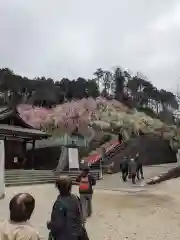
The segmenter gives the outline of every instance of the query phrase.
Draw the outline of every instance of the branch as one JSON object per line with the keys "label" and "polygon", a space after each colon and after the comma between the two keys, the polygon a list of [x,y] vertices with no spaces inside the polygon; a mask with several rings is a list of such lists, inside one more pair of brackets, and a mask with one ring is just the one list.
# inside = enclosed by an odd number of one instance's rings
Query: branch
{"label": "branch", "polygon": [[180,101],[180,89],[179,85],[177,85],[176,94],[177,99]]}

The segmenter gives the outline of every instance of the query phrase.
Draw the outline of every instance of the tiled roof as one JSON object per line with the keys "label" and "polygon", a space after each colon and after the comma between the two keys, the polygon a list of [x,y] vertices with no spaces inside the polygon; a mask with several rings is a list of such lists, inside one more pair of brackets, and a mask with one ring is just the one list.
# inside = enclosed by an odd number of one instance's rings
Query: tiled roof
{"label": "tiled roof", "polygon": [[35,140],[41,139],[44,138],[50,137],[51,135],[45,132],[43,132],[39,130],[25,128],[9,125],[4,124],[0,124],[0,135],[5,137],[6,136],[12,136],[26,138],[31,138]]}

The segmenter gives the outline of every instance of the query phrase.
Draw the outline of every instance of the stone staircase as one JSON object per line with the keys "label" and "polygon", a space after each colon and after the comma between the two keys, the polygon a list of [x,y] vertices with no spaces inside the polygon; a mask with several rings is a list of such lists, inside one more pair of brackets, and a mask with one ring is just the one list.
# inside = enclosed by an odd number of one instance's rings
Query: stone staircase
{"label": "stone staircase", "polygon": [[[83,161],[80,161],[86,164],[88,163],[90,165],[96,165],[96,162],[99,162],[100,158],[101,158],[102,148],[107,149],[105,150],[109,152],[108,153],[114,149],[115,149],[116,146],[120,144],[116,143],[118,142],[117,137],[116,135],[115,137],[114,137],[109,141],[105,143],[99,147],[92,151],[90,153],[87,157],[83,158]],[[109,151],[108,148],[111,148]],[[95,159],[94,161],[92,160]]]}
{"label": "stone staircase", "polygon": [[[39,184],[54,183],[54,181],[56,177],[53,171],[51,170],[6,170],[5,173],[5,182],[6,186],[13,186],[28,185]],[[69,171],[64,171],[60,173],[63,175],[65,174],[71,177],[74,182],[76,178],[80,173],[80,171],[75,171],[67,172]],[[100,172],[96,170],[97,171],[91,171],[91,174],[94,176],[96,180],[100,179]]]}
{"label": "stone staircase", "polygon": [[[116,155],[123,151],[126,147],[128,143],[129,142],[121,142],[123,143],[119,144],[113,148],[107,153],[105,154],[105,158],[103,164],[102,162],[103,168],[107,168],[105,167],[108,166],[111,162],[112,164],[112,162]],[[91,165],[91,169],[93,170],[97,169],[96,170],[100,168],[100,161],[98,161],[96,162]]]}
{"label": "stone staircase", "polygon": [[101,166],[103,169],[103,173],[109,173],[109,169],[108,171],[110,165],[113,164],[113,168],[112,166],[111,169],[112,173],[116,173],[119,172],[120,162],[123,158],[125,155],[127,148],[132,145],[135,140],[135,138],[132,138],[125,142],[123,142],[120,144],[119,144],[108,152],[105,156],[104,162],[100,166],[100,161],[98,161],[91,165],[91,169],[94,170],[100,169]]}

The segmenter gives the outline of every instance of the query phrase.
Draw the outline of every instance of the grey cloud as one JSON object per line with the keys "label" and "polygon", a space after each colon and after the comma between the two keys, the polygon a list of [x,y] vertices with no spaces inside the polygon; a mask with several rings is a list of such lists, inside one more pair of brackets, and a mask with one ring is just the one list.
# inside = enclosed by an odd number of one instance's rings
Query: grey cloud
{"label": "grey cloud", "polygon": [[0,29],[1,33],[0,48],[0,67],[9,67],[15,70],[18,74],[26,75],[30,77],[41,76],[51,77],[55,79],[59,79],[65,76],[71,78],[75,78],[79,76],[91,77],[96,68],[101,67],[105,69],[110,69],[117,65],[128,68],[134,72],[140,71],[159,87],[173,88],[180,74],[179,66],[180,62],[180,50],[179,46],[180,34],[180,4],[178,0],[150,0],[152,1],[138,0],[134,1],[130,0],[93,0],[89,1],[83,0],[33,0],[29,1],[19,0],[0,0]]}

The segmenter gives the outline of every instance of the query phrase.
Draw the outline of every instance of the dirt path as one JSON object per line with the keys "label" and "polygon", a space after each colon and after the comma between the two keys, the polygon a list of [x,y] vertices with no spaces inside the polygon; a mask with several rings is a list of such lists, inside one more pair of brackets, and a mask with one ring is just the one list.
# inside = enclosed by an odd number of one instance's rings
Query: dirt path
{"label": "dirt path", "polygon": [[160,174],[166,172],[170,169],[178,165],[174,163],[170,164],[166,164],[154,166],[150,166],[148,167],[146,166],[142,169],[144,169],[144,174],[145,180],[143,181],[137,181],[135,186],[134,187],[130,180],[124,183],[121,178],[121,174],[119,173],[111,175],[104,175],[104,176],[103,180],[98,181],[97,184],[97,188],[102,189],[106,189],[117,190],[119,189],[123,191],[134,188],[142,187],[147,179]]}
{"label": "dirt path", "polygon": [[[98,185],[93,198],[93,216],[88,220],[87,225],[88,232],[91,240],[122,240],[120,239],[141,240],[149,239],[158,240],[179,240],[180,232],[180,179],[175,179],[146,189],[146,191],[140,192],[128,193],[121,191],[102,190]],[[54,185],[38,185],[34,186],[14,187],[6,189],[6,198],[0,201],[0,220],[8,219],[8,203],[11,196],[18,192],[30,192],[36,197],[36,209],[33,215],[32,222],[40,231],[43,236],[47,239],[47,235],[46,222],[49,218],[53,202],[57,195]],[[76,193],[78,189],[74,188],[73,191]]]}
{"label": "dirt path", "polygon": [[180,210],[179,195],[178,199],[174,192],[172,197],[163,191],[158,189],[156,190],[150,189],[146,192],[140,193],[133,193],[129,194],[116,191],[112,193],[113,192],[105,191],[97,192],[94,198],[94,214],[87,224],[89,232],[93,238],[90,239],[138,239],[159,239],[179,239],[180,229],[179,230],[180,220]]}

